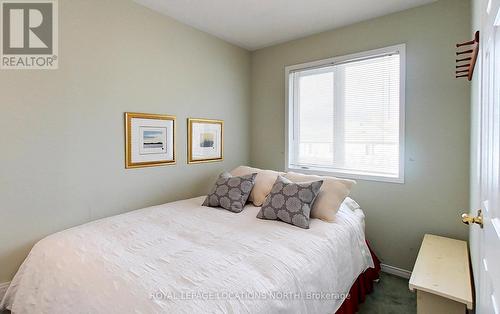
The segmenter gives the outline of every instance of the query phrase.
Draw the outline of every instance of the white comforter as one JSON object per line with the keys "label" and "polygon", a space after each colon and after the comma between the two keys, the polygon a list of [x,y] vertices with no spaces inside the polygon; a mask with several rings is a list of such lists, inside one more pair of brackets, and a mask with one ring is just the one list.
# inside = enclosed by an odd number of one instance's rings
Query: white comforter
{"label": "white comforter", "polygon": [[249,313],[334,313],[343,301],[338,294],[347,293],[358,275],[373,264],[364,236],[364,215],[360,209],[352,210],[345,201],[334,224],[313,219],[309,231],[283,223],[256,219],[259,208],[248,205],[242,213],[237,214],[224,210],[199,206],[204,198],[199,197],[144,209],[100,220],[51,235],[36,244],[18,272],[0,305],[0,309],[7,308],[16,313]]}

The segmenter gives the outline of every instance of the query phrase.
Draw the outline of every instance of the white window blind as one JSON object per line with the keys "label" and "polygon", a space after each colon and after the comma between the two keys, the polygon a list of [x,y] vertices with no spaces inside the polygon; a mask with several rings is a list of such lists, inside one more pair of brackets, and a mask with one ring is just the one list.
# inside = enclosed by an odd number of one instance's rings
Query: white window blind
{"label": "white window blind", "polygon": [[316,62],[287,69],[289,88],[288,168],[324,172],[334,172],[349,177],[373,179],[384,178],[395,181],[402,181],[404,107],[402,102],[404,101],[402,75],[404,68],[404,46],[400,45],[370,52]]}

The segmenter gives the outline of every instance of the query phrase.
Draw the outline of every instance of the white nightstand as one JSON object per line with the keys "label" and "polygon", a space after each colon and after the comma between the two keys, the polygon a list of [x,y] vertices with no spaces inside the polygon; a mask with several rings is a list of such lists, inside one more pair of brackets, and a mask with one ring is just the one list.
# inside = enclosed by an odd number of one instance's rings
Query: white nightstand
{"label": "white nightstand", "polygon": [[472,291],[468,250],[467,242],[433,235],[425,234],[409,283],[409,289],[412,291],[416,290],[417,296],[417,314],[429,314],[438,313],[442,314],[465,313],[466,309],[472,309],[473,305]]}

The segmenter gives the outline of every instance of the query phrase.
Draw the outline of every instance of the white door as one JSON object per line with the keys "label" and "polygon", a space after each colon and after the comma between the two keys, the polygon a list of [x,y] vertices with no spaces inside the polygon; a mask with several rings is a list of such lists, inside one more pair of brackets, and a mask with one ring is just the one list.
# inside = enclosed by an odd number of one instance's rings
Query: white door
{"label": "white door", "polygon": [[484,227],[480,229],[478,225],[471,226],[471,244],[472,260],[474,264],[476,288],[476,314],[500,314],[500,0],[485,0],[482,7],[481,28],[481,42],[480,59],[476,73],[479,77],[480,94],[479,123],[479,176],[478,180],[479,186],[479,198],[483,216]]}

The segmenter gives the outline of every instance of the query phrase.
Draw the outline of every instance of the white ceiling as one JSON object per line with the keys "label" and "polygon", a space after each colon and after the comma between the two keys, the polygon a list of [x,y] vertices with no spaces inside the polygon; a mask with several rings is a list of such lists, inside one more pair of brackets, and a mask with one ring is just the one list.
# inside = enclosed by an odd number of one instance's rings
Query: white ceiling
{"label": "white ceiling", "polygon": [[141,4],[186,24],[244,48],[254,50],[313,34],[396,12],[436,1],[437,0],[134,0]]}

